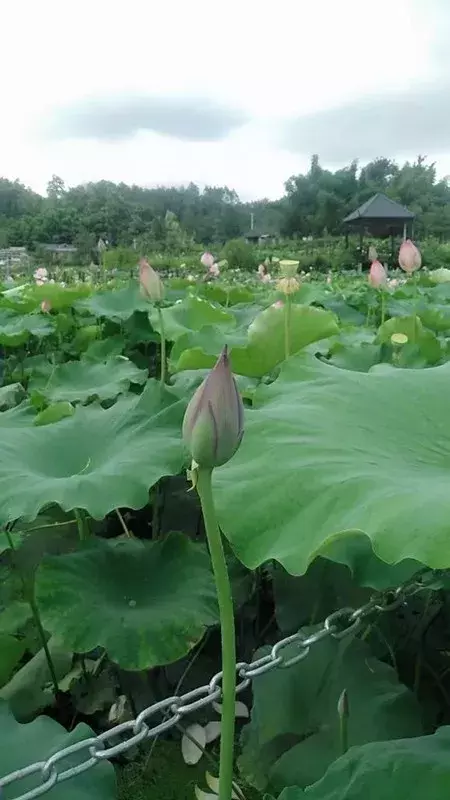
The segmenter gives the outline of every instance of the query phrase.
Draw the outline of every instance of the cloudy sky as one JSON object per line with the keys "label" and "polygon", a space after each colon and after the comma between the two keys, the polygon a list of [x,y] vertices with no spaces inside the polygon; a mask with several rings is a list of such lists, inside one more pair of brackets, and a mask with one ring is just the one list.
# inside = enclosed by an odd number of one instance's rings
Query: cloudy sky
{"label": "cloudy sky", "polygon": [[311,153],[318,152],[324,165],[336,168],[358,157],[362,163],[378,156],[413,158],[420,153],[437,160],[440,174],[450,173],[450,0],[280,0],[264,3],[259,0],[173,0],[164,4],[155,0],[129,0],[113,5],[110,0],[26,0],[2,5],[0,63],[1,84],[0,175],[19,179],[41,192],[54,172],[70,184],[106,179],[144,185],[194,183],[231,186],[245,199],[281,196],[286,178],[307,168]]}

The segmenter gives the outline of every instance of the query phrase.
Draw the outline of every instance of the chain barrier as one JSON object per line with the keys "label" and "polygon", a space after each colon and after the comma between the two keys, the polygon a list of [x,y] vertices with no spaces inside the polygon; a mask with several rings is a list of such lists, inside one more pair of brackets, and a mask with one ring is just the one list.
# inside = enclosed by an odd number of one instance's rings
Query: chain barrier
{"label": "chain barrier", "polygon": [[[23,767],[0,778],[0,789],[35,775],[39,783],[35,787],[15,796],[12,800],[34,800],[50,790],[57,784],[83,773],[101,762],[118,756],[128,750],[173,728],[186,716],[221,699],[222,671],[213,676],[209,683],[178,696],[173,696],[156,703],[140,712],[135,719],[121,723],[106,731],[57,751],[45,760]],[[307,657],[312,647],[323,639],[332,637],[338,640],[356,632],[369,617],[394,610],[403,604],[412,596],[424,590],[433,588],[433,584],[445,571],[424,569],[397,588],[376,593],[366,604],[358,608],[344,607],[330,614],[319,629],[307,636],[301,631],[286,637],[273,645],[270,652],[251,663],[241,662],[236,665],[237,694],[247,688],[253,679],[276,668],[289,668]],[[78,756],[79,762],[75,766],[64,765],[64,760]],[[155,715],[163,716],[162,721],[155,721]],[[293,647],[298,648],[299,652],[289,654]],[[110,740],[121,739],[114,744]]]}

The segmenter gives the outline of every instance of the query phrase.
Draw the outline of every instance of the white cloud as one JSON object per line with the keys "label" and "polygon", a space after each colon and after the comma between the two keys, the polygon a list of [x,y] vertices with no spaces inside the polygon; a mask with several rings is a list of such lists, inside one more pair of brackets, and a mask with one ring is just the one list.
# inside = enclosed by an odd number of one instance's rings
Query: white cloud
{"label": "white cloud", "polygon": [[[0,174],[19,178],[41,191],[53,172],[59,174],[70,184],[103,178],[144,184],[173,183],[227,184],[246,197],[279,195],[288,176],[306,167],[309,153],[296,156],[282,149],[279,131],[286,121],[302,115],[348,103],[373,94],[407,92],[423,79],[433,79],[444,70],[442,57],[432,58],[440,17],[448,15],[447,7],[437,0],[434,24],[418,0],[378,0],[375,8],[372,0],[277,0],[277,4],[263,4],[258,0],[232,0],[220,5],[209,0],[175,0],[165,5],[134,0],[114,6],[108,0],[70,1],[41,0],[39,4],[30,1],[2,8],[2,47],[0,51],[0,71],[9,78],[2,82],[2,123],[0,131]],[[94,97],[128,94],[155,97],[203,97],[251,118],[251,122],[221,141],[202,143],[181,141],[142,131],[126,141],[111,143],[82,139],[54,142],[41,135],[44,122],[58,109]]]}

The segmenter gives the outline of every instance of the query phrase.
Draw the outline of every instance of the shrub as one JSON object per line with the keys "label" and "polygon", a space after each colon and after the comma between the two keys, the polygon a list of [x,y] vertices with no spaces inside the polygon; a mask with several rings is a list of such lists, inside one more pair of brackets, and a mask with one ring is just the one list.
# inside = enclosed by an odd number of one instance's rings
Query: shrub
{"label": "shrub", "polygon": [[253,247],[242,239],[234,239],[227,242],[224,247],[221,254],[221,258],[226,260],[230,269],[240,268],[244,270],[253,271],[257,266],[257,262],[256,253]]}

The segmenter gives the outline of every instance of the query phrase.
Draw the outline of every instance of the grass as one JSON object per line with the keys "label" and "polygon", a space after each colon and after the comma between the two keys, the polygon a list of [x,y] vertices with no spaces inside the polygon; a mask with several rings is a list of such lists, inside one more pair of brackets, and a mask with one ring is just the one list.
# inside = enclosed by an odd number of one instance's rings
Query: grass
{"label": "grass", "polygon": [[[180,741],[158,741],[153,750],[152,755],[147,767],[145,767],[146,756],[123,767],[118,770],[118,800],[195,800],[195,784],[205,791],[209,791],[204,777],[206,771],[212,771],[204,757],[196,766],[187,766],[182,759]],[[246,800],[260,800],[261,795],[253,789],[244,790]]]}

